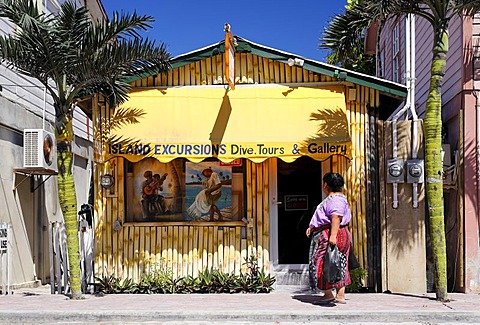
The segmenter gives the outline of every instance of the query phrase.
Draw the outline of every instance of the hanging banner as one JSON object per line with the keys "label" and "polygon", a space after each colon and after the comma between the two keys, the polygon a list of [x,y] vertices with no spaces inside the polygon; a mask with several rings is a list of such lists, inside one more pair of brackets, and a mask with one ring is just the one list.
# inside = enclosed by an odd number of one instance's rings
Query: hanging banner
{"label": "hanging banner", "polygon": [[226,79],[231,89],[234,90],[235,88],[235,47],[236,43],[232,33],[230,29],[230,24],[225,24],[225,68]]}

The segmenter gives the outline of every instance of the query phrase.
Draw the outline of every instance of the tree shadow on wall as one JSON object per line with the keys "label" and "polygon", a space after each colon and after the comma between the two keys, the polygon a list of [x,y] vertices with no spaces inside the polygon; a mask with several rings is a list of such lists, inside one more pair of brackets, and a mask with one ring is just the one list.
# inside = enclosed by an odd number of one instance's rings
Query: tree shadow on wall
{"label": "tree shadow on wall", "polygon": [[350,139],[349,128],[349,124],[346,115],[339,106],[338,108],[330,108],[318,109],[317,111],[310,114],[310,121],[317,124],[317,130],[315,134],[304,140],[301,144],[300,149],[305,149],[311,141],[317,141],[342,142]]}
{"label": "tree shadow on wall", "polygon": [[[397,191],[398,204],[398,208],[393,208],[393,184],[387,183],[387,161],[393,157],[393,141],[392,137],[393,123],[389,122],[384,124],[383,139],[379,139],[380,144],[383,148],[385,160],[384,162],[385,174],[381,179],[384,179],[385,193],[380,193],[380,195],[385,201],[385,211],[386,215],[383,219],[385,230],[387,250],[395,260],[403,257],[424,239],[419,236],[424,236],[427,231],[425,227],[426,216],[425,203],[425,183],[420,183],[417,185],[418,195],[418,207],[413,209],[413,184],[407,183],[406,172],[407,160],[411,159],[412,135],[412,127],[413,123],[410,121],[399,121],[397,124],[397,138],[398,158],[403,160],[404,164],[404,182],[398,184],[398,193]],[[418,141],[421,145],[416,147],[418,155],[418,159],[424,159],[423,133],[421,124],[419,122],[418,129]]]}
{"label": "tree shadow on wall", "polygon": [[100,123],[95,127],[94,134],[94,138],[101,143],[107,145],[115,144],[123,147],[140,145],[140,140],[133,138],[127,138],[121,135],[114,133],[114,131],[119,131],[123,126],[140,123],[140,119],[143,118],[146,113],[143,109],[127,107],[117,107],[113,109],[112,108],[110,116],[102,116],[100,119]]}

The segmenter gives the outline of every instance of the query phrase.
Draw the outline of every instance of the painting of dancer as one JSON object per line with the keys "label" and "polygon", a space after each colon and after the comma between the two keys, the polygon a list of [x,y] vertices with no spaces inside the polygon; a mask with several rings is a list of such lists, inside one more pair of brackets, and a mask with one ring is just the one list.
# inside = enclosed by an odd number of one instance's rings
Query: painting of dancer
{"label": "painting of dancer", "polygon": [[236,211],[232,204],[232,167],[228,166],[222,166],[217,162],[211,162],[193,163],[187,162],[185,175],[186,193],[186,204],[185,219],[191,221],[231,221]]}

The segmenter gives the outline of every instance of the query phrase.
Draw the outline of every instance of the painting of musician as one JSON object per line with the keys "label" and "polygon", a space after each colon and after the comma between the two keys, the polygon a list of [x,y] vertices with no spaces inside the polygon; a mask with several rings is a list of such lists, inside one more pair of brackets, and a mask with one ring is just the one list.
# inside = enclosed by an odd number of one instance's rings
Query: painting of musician
{"label": "painting of musician", "polygon": [[135,163],[130,164],[130,170],[127,174],[126,201],[127,199],[127,221],[141,222],[150,221],[180,221],[184,220],[182,211],[184,204],[184,187],[183,176],[184,162],[175,160],[167,163],[162,163],[153,158],[147,158]]}
{"label": "painting of musician", "polygon": [[161,176],[158,174],[153,174],[151,170],[144,171],[144,176],[145,180],[142,185],[142,202],[141,200],[142,208],[143,218],[150,218],[162,214],[169,213],[169,210],[166,208],[164,195],[162,195],[163,188],[163,184],[167,177],[169,173],[165,173]]}

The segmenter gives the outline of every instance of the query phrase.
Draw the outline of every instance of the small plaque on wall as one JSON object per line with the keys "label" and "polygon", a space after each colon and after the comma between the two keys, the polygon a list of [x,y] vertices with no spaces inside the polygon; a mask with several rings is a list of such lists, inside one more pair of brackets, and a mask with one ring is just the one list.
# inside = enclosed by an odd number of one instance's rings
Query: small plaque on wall
{"label": "small plaque on wall", "polygon": [[233,160],[233,161],[226,163],[220,161],[219,164],[221,166],[233,166],[235,167],[242,166],[242,159],[240,158],[236,159]]}
{"label": "small plaque on wall", "polygon": [[308,195],[285,195],[285,211],[302,210],[308,210]]}

